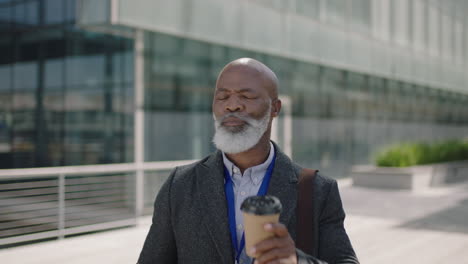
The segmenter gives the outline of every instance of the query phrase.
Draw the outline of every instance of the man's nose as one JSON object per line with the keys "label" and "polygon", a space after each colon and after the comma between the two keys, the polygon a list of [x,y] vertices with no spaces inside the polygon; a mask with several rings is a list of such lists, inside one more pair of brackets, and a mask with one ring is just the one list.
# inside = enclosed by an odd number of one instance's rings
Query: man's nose
{"label": "man's nose", "polygon": [[238,98],[229,98],[225,108],[226,111],[231,112],[237,112],[243,110],[243,104],[240,102]]}

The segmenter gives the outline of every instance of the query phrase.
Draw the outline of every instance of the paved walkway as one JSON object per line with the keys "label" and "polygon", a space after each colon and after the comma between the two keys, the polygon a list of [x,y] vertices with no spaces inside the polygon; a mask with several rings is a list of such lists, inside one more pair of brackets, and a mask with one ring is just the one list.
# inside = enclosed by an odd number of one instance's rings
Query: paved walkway
{"label": "paved walkway", "polygon": [[[340,187],[343,200],[347,213],[346,226],[361,263],[365,264],[406,263],[422,263],[426,264],[447,263],[468,263],[468,184],[453,187],[436,189],[417,194],[401,191],[372,190],[363,188],[351,187],[348,180],[340,181]],[[0,263],[15,264],[54,264],[105,263],[122,264],[135,263],[151,221],[150,217],[143,217],[138,227],[80,236],[59,241],[46,242],[0,250]]]}
{"label": "paved walkway", "polygon": [[417,194],[400,191],[393,191],[375,190],[353,187],[342,188],[342,197],[348,216],[346,222],[347,229],[359,258],[362,264],[373,263],[385,264],[396,263],[422,263],[426,264],[453,263],[468,263],[468,184],[453,187],[436,189]]}

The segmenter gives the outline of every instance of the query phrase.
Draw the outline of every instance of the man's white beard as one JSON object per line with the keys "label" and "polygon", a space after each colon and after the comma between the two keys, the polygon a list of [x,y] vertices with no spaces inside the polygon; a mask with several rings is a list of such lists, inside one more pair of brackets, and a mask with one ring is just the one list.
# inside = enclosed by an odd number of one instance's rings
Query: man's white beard
{"label": "man's white beard", "polygon": [[[259,121],[250,117],[243,116],[237,113],[228,114],[217,120],[215,116],[213,115],[215,123],[215,134],[213,140],[214,143],[217,148],[225,153],[232,154],[240,153],[249,150],[257,144],[268,128],[269,120],[270,120],[271,102],[266,113]],[[222,121],[228,117],[235,117],[247,122],[240,131],[231,131],[221,125]]]}

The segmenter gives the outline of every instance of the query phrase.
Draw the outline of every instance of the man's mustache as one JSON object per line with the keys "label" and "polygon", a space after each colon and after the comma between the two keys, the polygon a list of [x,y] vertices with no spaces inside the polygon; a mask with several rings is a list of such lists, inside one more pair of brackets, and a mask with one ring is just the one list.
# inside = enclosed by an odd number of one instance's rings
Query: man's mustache
{"label": "man's mustache", "polygon": [[228,118],[233,117],[237,118],[245,122],[250,125],[252,118],[243,115],[238,113],[230,113],[225,115],[220,118],[219,122],[222,123]]}

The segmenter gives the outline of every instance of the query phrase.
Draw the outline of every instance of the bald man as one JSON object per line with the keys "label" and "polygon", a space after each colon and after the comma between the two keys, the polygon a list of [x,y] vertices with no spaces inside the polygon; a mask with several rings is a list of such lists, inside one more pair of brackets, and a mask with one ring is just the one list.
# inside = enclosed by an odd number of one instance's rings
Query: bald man
{"label": "bald man", "polygon": [[[314,209],[313,213],[318,222],[310,223],[313,227],[313,251],[308,255],[294,245],[297,236],[296,219],[297,187],[301,167],[294,163],[270,140],[272,120],[280,114],[281,102],[278,97],[278,80],[273,71],[260,62],[249,58],[242,58],[225,65],[218,77],[212,106],[215,128],[214,143],[219,150],[196,163],[175,168],[158,193],[154,206],[153,221],[138,261],[139,264],[162,263],[231,263],[246,264],[255,262],[259,264],[274,263],[290,264],[299,263],[359,263],[343,226],[345,216],[337,186],[336,181],[319,175],[314,176]],[[283,210],[280,216],[280,223],[265,225],[265,229],[275,235],[249,248],[243,247],[242,239],[244,227],[240,206],[246,197],[263,193],[278,197],[283,205]],[[247,255],[247,250],[259,256],[255,261]]]}

